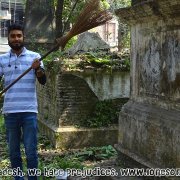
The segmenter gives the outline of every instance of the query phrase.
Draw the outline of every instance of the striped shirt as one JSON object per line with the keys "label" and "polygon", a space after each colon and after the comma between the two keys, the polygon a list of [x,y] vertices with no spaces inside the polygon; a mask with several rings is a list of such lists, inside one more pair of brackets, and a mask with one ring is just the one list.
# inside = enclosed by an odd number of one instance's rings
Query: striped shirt
{"label": "striped shirt", "polygon": [[[36,77],[35,72],[33,69],[24,76],[9,89],[5,94],[4,99],[3,110],[3,114],[9,113],[28,112],[33,112],[38,113],[37,106],[36,84]],[[11,83],[25,71],[31,66],[35,58],[40,58],[40,54],[27,50],[24,46],[22,53],[18,56],[11,51],[11,50],[8,52],[4,54],[0,55],[0,76],[4,76],[4,86],[6,87]],[[42,62],[41,61],[41,66],[43,66]]]}

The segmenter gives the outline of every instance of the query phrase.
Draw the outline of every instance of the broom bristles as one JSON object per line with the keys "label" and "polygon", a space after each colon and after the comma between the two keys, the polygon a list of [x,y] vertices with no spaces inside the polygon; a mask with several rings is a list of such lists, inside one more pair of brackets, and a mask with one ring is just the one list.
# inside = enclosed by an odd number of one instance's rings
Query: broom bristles
{"label": "broom bristles", "polygon": [[83,10],[78,17],[75,24],[73,25],[71,30],[64,36],[60,38],[57,39],[58,44],[63,48],[64,48],[66,44],[72,37],[82,33],[93,28],[103,24],[108,21],[112,19],[112,14],[107,10],[105,10],[101,9],[100,4],[100,0],[89,0],[86,4]]}

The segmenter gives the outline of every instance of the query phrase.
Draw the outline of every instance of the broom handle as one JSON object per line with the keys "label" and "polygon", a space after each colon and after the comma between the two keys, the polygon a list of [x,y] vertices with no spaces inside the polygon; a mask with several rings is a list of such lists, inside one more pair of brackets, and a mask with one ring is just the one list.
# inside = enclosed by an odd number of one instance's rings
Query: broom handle
{"label": "broom handle", "polygon": [[[10,84],[0,92],[0,98],[3,94],[4,93],[12,86],[18,81],[32,69],[32,67],[30,67],[16,79]],[[56,50],[56,49],[61,45],[57,44],[45,54],[38,60],[41,61],[42,60],[52,52]]]}

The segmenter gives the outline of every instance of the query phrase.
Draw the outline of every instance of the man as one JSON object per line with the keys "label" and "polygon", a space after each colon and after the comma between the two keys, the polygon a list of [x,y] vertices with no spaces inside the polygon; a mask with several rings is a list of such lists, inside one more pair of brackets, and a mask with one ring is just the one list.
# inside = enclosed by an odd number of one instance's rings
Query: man
{"label": "man", "polygon": [[[29,169],[38,168],[37,145],[37,109],[36,82],[36,76],[40,84],[46,84],[46,78],[42,63],[38,60],[41,56],[39,54],[28,50],[24,47],[24,37],[23,26],[16,24],[11,24],[8,29],[8,43],[11,48],[10,51],[4,54],[0,55],[0,76],[4,76],[4,83],[5,87],[15,80],[20,75],[32,65],[32,70],[28,73],[16,83],[6,92],[4,97],[3,112],[5,121],[5,125],[7,133],[7,139],[11,164],[12,169],[14,169],[14,175],[15,180],[23,180],[22,173],[22,161],[20,149],[20,142],[22,141],[24,145],[27,163],[27,168]],[[38,178],[35,176],[28,176],[28,180],[35,180]]]}

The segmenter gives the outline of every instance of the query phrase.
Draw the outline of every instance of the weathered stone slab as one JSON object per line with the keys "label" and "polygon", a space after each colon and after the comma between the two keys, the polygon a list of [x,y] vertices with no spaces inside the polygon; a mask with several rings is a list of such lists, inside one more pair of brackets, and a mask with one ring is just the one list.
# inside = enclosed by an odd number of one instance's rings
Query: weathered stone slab
{"label": "weathered stone slab", "polygon": [[74,149],[88,147],[102,146],[109,145],[113,145],[117,143],[118,141],[118,126],[114,126],[106,128],[76,128],[73,126],[63,126],[59,128],[55,127],[56,126],[49,125],[42,121],[39,121],[39,123],[40,131],[48,136],[55,148],[70,149],[68,148]]}
{"label": "weathered stone slab", "polygon": [[179,140],[180,134],[180,123],[179,119],[180,115],[180,112],[173,110],[169,110],[163,109],[155,105],[151,105],[143,103],[139,103],[130,101],[123,107],[119,120],[119,143],[121,148],[127,149],[127,156],[130,152],[134,153],[133,158],[142,163],[148,166],[150,165],[154,167],[159,167],[163,168],[168,167],[180,167],[180,138]]}
{"label": "weathered stone slab", "polygon": [[180,7],[180,1],[178,0],[136,0],[139,2],[135,2],[135,5],[131,7],[125,8],[120,9],[116,11],[116,14],[120,17],[121,21],[123,21],[126,23],[131,24],[135,24],[140,23],[160,20],[169,21],[176,20],[180,15],[180,10],[179,5]]}

